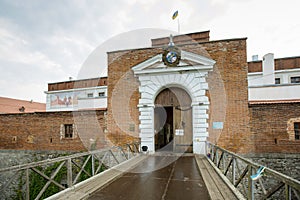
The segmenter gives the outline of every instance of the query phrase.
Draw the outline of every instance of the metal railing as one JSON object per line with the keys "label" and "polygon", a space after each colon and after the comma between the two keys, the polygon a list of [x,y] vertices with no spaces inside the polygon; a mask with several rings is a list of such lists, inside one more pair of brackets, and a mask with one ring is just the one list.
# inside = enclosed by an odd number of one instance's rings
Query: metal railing
{"label": "metal railing", "polygon": [[136,155],[140,152],[140,144],[136,143],[127,144],[122,147],[113,147],[106,149],[74,154],[72,155],[66,156],[20,165],[0,169],[0,199],[43,199],[72,186],[78,183],[102,172],[122,162],[127,160]]}
{"label": "metal railing", "polygon": [[[207,156],[212,162],[219,170],[231,183],[245,198],[253,200],[254,199],[300,199],[300,181],[299,181],[288,176],[266,167],[261,166],[260,165],[215,145],[207,143]],[[261,169],[263,167],[264,171],[260,174],[258,170],[259,168]]]}

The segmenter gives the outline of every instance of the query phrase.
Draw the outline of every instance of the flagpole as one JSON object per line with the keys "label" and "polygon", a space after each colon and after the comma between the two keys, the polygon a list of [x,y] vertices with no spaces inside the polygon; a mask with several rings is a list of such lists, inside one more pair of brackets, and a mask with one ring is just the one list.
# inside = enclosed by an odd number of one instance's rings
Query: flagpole
{"label": "flagpole", "polygon": [[180,33],[180,29],[179,16],[177,22],[178,20],[178,33]]}
{"label": "flagpole", "polygon": [[174,21],[177,17],[178,29],[178,33],[180,33],[180,26],[178,14],[178,10],[175,12],[174,13],[172,17],[172,18]]}

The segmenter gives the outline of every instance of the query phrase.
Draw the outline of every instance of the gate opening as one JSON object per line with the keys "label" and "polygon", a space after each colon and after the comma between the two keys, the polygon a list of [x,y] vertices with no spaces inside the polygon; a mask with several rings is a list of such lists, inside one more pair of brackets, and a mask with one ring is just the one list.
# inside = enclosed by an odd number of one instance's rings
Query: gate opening
{"label": "gate opening", "polygon": [[156,98],[155,102],[154,117],[155,143],[155,151],[171,151],[179,153],[192,152],[193,147],[192,136],[193,138],[192,118],[192,114],[191,99],[188,93],[184,90],[180,88],[174,87],[170,87],[172,88],[167,88],[160,92]]}

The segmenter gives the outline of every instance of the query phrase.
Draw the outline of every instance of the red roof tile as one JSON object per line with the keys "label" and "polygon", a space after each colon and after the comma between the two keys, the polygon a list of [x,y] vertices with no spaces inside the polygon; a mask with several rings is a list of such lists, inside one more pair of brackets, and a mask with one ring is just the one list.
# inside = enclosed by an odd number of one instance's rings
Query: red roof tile
{"label": "red roof tile", "polygon": [[249,101],[250,106],[251,105],[262,104],[272,104],[287,103],[300,103],[300,99],[289,99],[285,100],[255,100]]}
{"label": "red roof tile", "polygon": [[3,97],[0,97],[0,113],[20,113],[39,112],[45,112],[46,110],[46,105],[45,103],[41,103],[29,101],[15,99]]}

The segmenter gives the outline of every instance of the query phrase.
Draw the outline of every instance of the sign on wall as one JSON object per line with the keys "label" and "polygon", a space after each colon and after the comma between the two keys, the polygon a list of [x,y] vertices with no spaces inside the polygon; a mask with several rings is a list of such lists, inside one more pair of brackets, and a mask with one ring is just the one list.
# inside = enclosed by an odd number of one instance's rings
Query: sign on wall
{"label": "sign on wall", "polygon": [[213,127],[212,125],[213,129],[223,129],[223,122],[213,122]]}
{"label": "sign on wall", "polygon": [[182,129],[176,129],[175,131],[175,135],[179,136],[183,136],[184,134],[184,130]]}
{"label": "sign on wall", "polygon": [[66,92],[67,93],[51,94],[50,97],[50,105],[52,108],[59,107],[59,108],[64,107],[70,107],[68,106],[78,105],[78,93],[74,93]]}

